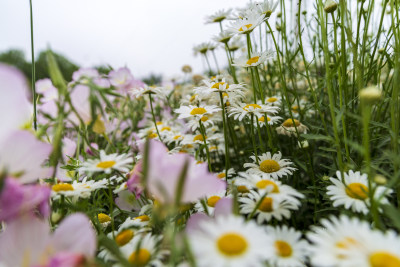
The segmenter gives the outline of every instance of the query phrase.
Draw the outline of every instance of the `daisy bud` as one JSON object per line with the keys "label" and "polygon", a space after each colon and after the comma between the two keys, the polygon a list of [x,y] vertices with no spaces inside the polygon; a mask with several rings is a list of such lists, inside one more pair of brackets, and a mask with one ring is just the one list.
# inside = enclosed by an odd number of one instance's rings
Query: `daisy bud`
{"label": "daisy bud", "polygon": [[62,217],[62,214],[57,212],[52,212],[51,217],[51,221],[55,224],[59,222]]}
{"label": "daisy bud", "polygon": [[378,51],[379,54],[384,54],[385,50],[384,48],[380,48]]}
{"label": "daisy bud", "polygon": [[298,141],[298,143],[299,147],[303,149],[307,149],[309,146],[309,144],[307,140],[302,140],[304,141]]}
{"label": "daisy bud", "polygon": [[382,93],[382,91],[376,86],[369,86],[369,87],[362,89],[359,93],[359,97],[361,100],[363,102],[367,104],[373,104],[377,102],[381,99]]}
{"label": "daisy bud", "polygon": [[190,65],[185,65],[182,67],[182,71],[185,73],[191,73],[192,71],[192,69]]}
{"label": "daisy bud", "polygon": [[322,178],[322,180],[327,181],[329,181],[330,177],[326,175],[325,174]]}
{"label": "daisy bud", "polygon": [[385,185],[387,183],[387,179],[382,175],[379,174],[374,177],[374,182],[379,185]]}
{"label": "daisy bud", "polygon": [[325,3],[324,9],[326,13],[333,13],[337,8],[338,4],[333,0],[327,0]]}

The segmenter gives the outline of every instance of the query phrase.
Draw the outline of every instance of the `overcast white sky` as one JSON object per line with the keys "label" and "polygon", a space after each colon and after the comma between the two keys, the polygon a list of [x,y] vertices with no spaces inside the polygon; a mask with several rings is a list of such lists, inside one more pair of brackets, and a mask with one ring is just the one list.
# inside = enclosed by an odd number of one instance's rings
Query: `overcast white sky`
{"label": "overcast white sky", "polygon": [[[34,22],[35,48],[36,54],[50,45],[53,50],[61,53],[79,65],[86,67],[103,64],[109,64],[115,68],[127,65],[136,77],[145,76],[151,72],[156,73],[162,73],[170,76],[180,72],[182,65],[189,64],[193,66],[195,73],[203,72],[202,63],[200,57],[194,57],[192,48],[196,44],[210,40],[211,36],[219,32],[218,24],[204,24],[204,17],[222,9],[245,6],[247,0],[33,0],[34,8]],[[30,59],[30,41],[29,0],[0,0],[0,52],[13,48],[22,49]],[[225,55],[221,50],[220,57],[225,64]]]}

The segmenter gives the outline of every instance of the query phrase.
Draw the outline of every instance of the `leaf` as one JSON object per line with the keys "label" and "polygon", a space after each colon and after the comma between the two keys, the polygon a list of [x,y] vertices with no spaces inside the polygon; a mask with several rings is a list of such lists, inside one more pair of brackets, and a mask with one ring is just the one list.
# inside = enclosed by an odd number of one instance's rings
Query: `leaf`
{"label": "leaf", "polygon": [[382,206],[383,209],[385,214],[386,214],[391,221],[394,227],[397,228],[398,231],[400,231],[400,211],[395,208],[394,206],[390,205],[386,205]]}

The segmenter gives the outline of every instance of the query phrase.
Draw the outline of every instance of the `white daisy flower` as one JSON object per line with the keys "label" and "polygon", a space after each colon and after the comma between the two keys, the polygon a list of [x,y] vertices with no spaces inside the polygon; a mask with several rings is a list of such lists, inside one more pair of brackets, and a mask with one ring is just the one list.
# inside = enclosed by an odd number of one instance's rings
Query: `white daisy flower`
{"label": "white daisy flower", "polygon": [[89,198],[92,192],[98,189],[102,188],[106,188],[108,184],[108,179],[103,179],[98,181],[90,180],[88,181],[86,176],[81,182],[75,181],[74,180],[72,184],[68,183],[59,183],[52,186],[52,190],[51,195],[52,199],[55,200],[59,199],[62,195],[66,197],[71,197],[73,202],[76,202],[80,198]]}
{"label": "white daisy flower", "polygon": [[220,179],[227,180],[227,178],[229,179],[231,177],[235,174],[235,172],[233,168],[231,168],[227,170],[227,172],[224,171],[217,173],[217,177]]}
{"label": "white daisy flower", "polygon": [[260,13],[264,14],[266,18],[269,18],[271,15],[276,9],[278,5],[279,1],[275,0],[264,0],[263,2],[257,3],[257,7],[258,7]]}
{"label": "white daisy flower", "polygon": [[164,97],[166,96],[166,92],[163,87],[158,87],[148,86],[144,84],[142,87],[136,87],[129,90],[129,92],[133,97],[138,98],[144,95],[145,94],[152,94],[156,95],[160,97]]}
{"label": "white daisy flower", "polygon": [[259,164],[255,163],[257,162],[255,156],[250,157],[253,161],[253,163],[245,163],[243,167],[248,168],[245,172],[252,174],[260,175],[264,178],[268,178],[277,179],[281,178],[284,176],[291,175],[297,168],[291,167],[292,163],[289,159],[282,159],[282,155],[281,152],[276,153],[272,155],[268,152],[258,156],[258,160]]}
{"label": "white daisy flower", "polygon": [[238,58],[234,59],[234,61],[232,65],[246,68],[251,67],[255,67],[261,64],[262,64],[269,59],[274,57],[273,56],[274,52],[270,51],[265,51],[267,52],[252,52],[249,60],[248,55],[244,54]]}
{"label": "white daisy flower", "polygon": [[134,236],[127,244],[120,248],[121,253],[124,257],[128,259],[129,262],[136,266],[163,266],[161,261],[166,254],[165,252],[160,252],[158,247],[160,244],[162,237],[160,236],[154,236],[150,234],[143,235],[145,236],[140,235]]}
{"label": "white daisy flower", "polygon": [[[201,120],[201,123],[206,129],[213,126],[214,124],[213,118],[214,119],[217,117],[212,114],[208,115],[210,116],[203,115],[200,120]],[[198,119],[194,117],[192,117],[187,123],[187,125],[193,132],[197,130],[198,128],[200,131],[200,123]],[[223,119],[218,119],[218,121],[222,120]]]}
{"label": "white daisy flower", "polygon": [[255,115],[257,118],[263,116],[265,113],[270,114],[274,114],[278,112],[278,108],[276,107],[269,106],[260,104],[249,104],[241,103],[237,106],[230,106],[228,109],[228,114],[229,116],[233,116],[235,120],[240,120],[238,121],[244,120],[242,119],[246,117],[250,118],[251,115]]}
{"label": "white daisy flower", "polygon": [[[274,194],[270,194],[261,199],[264,196],[255,191],[252,190],[244,197],[239,198],[240,206],[240,213],[245,214],[251,214],[255,210],[254,215],[258,224],[270,221],[274,218],[278,220],[282,220],[284,218],[289,219],[291,215],[291,210],[298,210],[298,205],[290,199],[284,199],[276,197]],[[262,200],[260,204],[256,210],[257,203],[262,199]]]}
{"label": "white daisy flower", "polygon": [[185,118],[193,118],[199,120],[205,115],[211,114],[217,112],[221,110],[222,109],[216,106],[206,106],[208,105],[200,106],[194,106],[190,105],[188,106],[182,106],[179,108],[174,110],[176,114],[177,113],[180,114],[178,118],[180,119]]}
{"label": "white daisy flower", "polygon": [[227,82],[225,78],[224,78],[220,81],[215,81],[203,80],[204,86],[202,86],[194,88],[194,92],[201,95],[206,96],[218,92],[235,92],[239,93],[239,92],[243,95],[244,95],[243,91],[245,90],[244,84],[243,83],[237,84],[230,84]]}
{"label": "white daisy flower", "polygon": [[104,213],[99,213],[97,216],[98,221],[99,221],[102,226],[102,227],[106,228],[107,226],[111,224],[111,220],[112,220],[110,216]]}
{"label": "white daisy flower", "polygon": [[132,156],[128,154],[122,154],[118,155],[117,153],[107,155],[102,149],[100,152],[100,159],[89,159],[85,162],[82,165],[79,169],[80,172],[87,172],[91,173],[96,172],[103,172],[109,174],[113,170],[117,170],[121,172],[129,172],[131,168],[131,164],[133,160]]}
{"label": "white daisy flower", "polygon": [[[219,200],[225,197],[231,197],[230,195],[226,196],[225,195],[226,191],[224,190],[212,195],[207,196],[204,200],[203,198],[203,200],[206,206],[207,212],[207,214],[211,216],[214,215],[214,211],[215,207]],[[196,201],[195,207],[194,207],[197,212],[205,212],[205,209],[201,200],[197,202]]]}
{"label": "white daisy flower", "polygon": [[268,105],[274,106],[278,106],[278,108],[281,104],[282,98],[279,96],[275,96],[277,95],[269,97],[267,96],[265,99],[265,103]]}
{"label": "white daisy flower", "polygon": [[283,184],[279,181],[268,178],[264,178],[263,176],[241,172],[239,175],[242,176],[235,179],[235,185],[243,185],[250,189],[256,189],[262,195],[266,193],[269,195],[273,195],[278,198],[283,199],[287,199],[298,206],[302,205],[298,199],[304,198],[304,195],[299,192],[293,188],[287,185]]}
{"label": "white daisy flower", "polygon": [[269,261],[272,266],[299,267],[306,266],[305,262],[308,250],[307,249],[309,245],[307,241],[301,239],[302,233],[297,231],[293,228],[288,228],[285,224],[281,227],[275,227],[267,226],[266,230],[268,235],[271,237],[273,243],[274,251],[273,255]]}
{"label": "white daisy flower", "polygon": [[[321,220],[321,226],[311,226],[312,232],[307,233],[307,238],[313,243],[309,248],[311,262],[313,266],[329,267],[334,266],[344,266],[343,262],[347,259],[343,256],[349,251],[353,251],[353,247],[358,249],[362,246],[361,237],[370,235],[371,233],[369,223],[360,220],[356,218],[351,218],[343,215],[338,218],[333,216],[330,217],[330,220],[326,219]],[[354,266],[370,266],[368,265],[351,265]]]}
{"label": "white daisy flower", "polygon": [[[282,117],[278,116],[267,116],[267,121],[268,125],[274,125],[278,124],[281,119],[282,121]],[[264,126],[266,125],[265,116],[262,116],[258,118],[258,123],[260,126]],[[255,122],[254,125],[257,126],[257,122]]]}
{"label": "white daisy flower", "polygon": [[243,218],[232,215],[228,216],[218,216],[213,220],[202,221],[199,225],[198,229],[191,230],[188,237],[198,267],[206,267],[210,266],[219,267],[224,267],[228,266],[233,267],[251,266],[253,267],[264,266],[264,261],[270,257],[272,250],[268,245],[268,237],[264,231],[251,221],[246,223]]}
{"label": "white daisy flower", "polygon": [[218,23],[228,18],[229,17],[232,10],[233,9],[229,9],[225,10],[223,9],[218,11],[212,15],[206,17],[206,22],[204,23]]}
{"label": "white daisy flower", "polygon": [[[354,173],[351,169],[348,173],[344,173],[344,177],[342,178],[340,171],[336,171],[337,178],[330,177],[330,181],[334,184],[327,187],[328,192],[326,193],[329,195],[334,207],[342,206],[343,205],[346,209],[350,209],[354,212],[360,212],[366,214],[369,212],[370,199],[369,193],[370,189],[368,186],[368,179],[367,174],[362,174],[358,171]],[[392,190],[383,186],[376,186],[374,194],[374,198],[382,204],[388,203],[386,196],[392,192]]]}
{"label": "white daisy flower", "polygon": [[252,12],[245,15],[248,15],[242,19],[239,19],[232,23],[228,28],[229,31],[234,33],[241,34],[247,34],[251,32],[259,25],[263,22],[265,17],[263,14],[261,15],[256,12]]}
{"label": "white daisy flower", "polygon": [[360,247],[353,246],[349,249],[343,251],[342,256],[344,259],[342,265],[346,267],[355,266],[387,267],[394,267],[400,266],[400,238],[394,231],[390,230],[385,233],[376,230],[367,235],[360,236]]}
{"label": "white daisy flower", "polygon": [[193,47],[193,50],[196,56],[198,53],[202,54],[206,54],[210,48],[210,44],[208,43],[202,43]]}
{"label": "white daisy flower", "polygon": [[221,31],[219,34],[214,36],[213,39],[214,41],[219,42],[225,44],[226,44],[230,41],[233,36],[233,33],[232,33],[228,31]]}
{"label": "white daisy flower", "polygon": [[307,133],[308,129],[307,126],[303,125],[299,120],[289,118],[282,123],[281,126],[277,127],[276,130],[278,134],[290,136],[297,136],[296,129],[296,127],[299,134],[306,133]]}

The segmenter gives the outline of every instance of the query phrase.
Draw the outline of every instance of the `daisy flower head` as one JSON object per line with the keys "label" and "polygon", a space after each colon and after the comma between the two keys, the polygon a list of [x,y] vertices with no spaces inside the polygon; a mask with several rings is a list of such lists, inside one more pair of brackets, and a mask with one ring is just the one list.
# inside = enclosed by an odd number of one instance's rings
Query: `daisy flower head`
{"label": "daisy flower head", "polygon": [[312,231],[307,234],[307,238],[312,244],[309,248],[310,259],[313,266],[331,267],[332,266],[371,266],[369,265],[343,265],[346,260],[345,255],[352,251],[357,250],[363,246],[362,237],[366,237],[371,235],[370,224],[357,218],[350,218],[341,214],[340,218],[332,216],[328,219],[321,219],[321,226],[311,226]]}
{"label": "daisy flower head", "polygon": [[[347,173],[345,173],[343,178],[339,170],[336,174],[338,178],[331,177],[330,181],[334,184],[327,187],[327,194],[329,195],[334,207],[343,206],[347,209],[350,209],[354,212],[362,213],[366,214],[370,211],[368,207],[370,204],[370,189],[368,186],[368,179],[367,174],[361,174],[359,171],[355,172],[351,170]],[[374,198],[381,203],[388,203],[386,196],[393,191],[383,186],[377,186],[374,194]]]}
{"label": "daisy flower head", "polygon": [[219,23],[228,18],[229,17],[232,10],[233,9],[229,9],[225,10],[223,9],[216,12],[212,15],[206,17],[206,22],[204,23]]}
{"label": "daisy flower head", "polygon": [[194,132],[195,130],[200,129],[200,122],[201,120],[201,123],[206,129],[213,126],[214,125],[214,121],[213,120],[214,116],[207,116],[205,115],[201,117],[200,121],[195,117],[193,117],[187,122],[187,126]]}
{"label": "daisy flower head", "polygon": [[87,176],[80,182],[74,180],[72,184],[68,183],[59,183],[52,186],[51,196],[53,200],[57,200],[62,196],[71,197],[73,202],[75,202],[80,198],[89,198],[92,192],[98,189],[102,188],[106,188],[108,184],[108,180],[104,179],[97,181],[91,180],[87,180]]}
{"label": "daisy flower head", "polygon": [[262,177],[258,175],[241,172],[239,177],[235,180],[235,185],[243,185],[247,188],[256,190],[262,194],[268,193],[268,195],[273,195],[279,198],[284,199],[288,199],[300,207],[301,202],[298,199],[304,198],[304,195],[299,192],[290,186],[283,184],[280,181]]}
{"label": "daisy flower head", "polygon": [[194,90],[195,93],[200,95],[207,96],[214,93],[218,93],[220,92],[224,93],[231,92],[235,92],[239,93],[245,90],[244,84],[243,83],[237,84],[229,84],[226,78],[224,77],[221,79],[207,80],[203,80],[204,86],[196,87]]}
{"label": "daisy flower head", "polygon": [[112,170],[116,170],[122,172],[129,172],[131,168],[131,164],[133,160],[132,156],[128,154],[120,154],[115,153],[107,155],[103,150],[100,150],[100,159],[89,159],[85,162],[82,165],[79,169],[80,172],[87,172],[91,173],[98,172],[103,172],[109,174]]}
{"label": "daisy flower head", "polygon": [[181,106],[180,108],[173,110],[180,115],[178,117],[179,119],[188,118],[193,118],[199,120],[203,118],[201,117],[208,115],[208,114],[212,114],[221,110],[222,109],[218,107],[213,105],[213,106],[204,105],[202,106],[196,106],[191,105],[187,106]]}
{"label": "daisy flower head", "polygon": [[265,51],[267,52],[252,52],[251,55],[250,60],[246,54],[244,54],[238,58],[234,60],[233,64],[232,65],[246,68],[251,67],[255,67],[261,64],[262,64],[269,59],[274,57],[273,56],[274,52],[270,51]]}
{"label": "daisy flower head", "polygon": [[260,117],[264,115],[265,113],[270,114],[275,114],[278,112],[278,108],[276,107],[267,106],[262,104],[251,104],[241,103],[238,105],[229,107],[228,112],[228,116],[233,116],[235,120],[239,120],[239,121],[243,120],[243,118],[247,117],[247,118],[251,116],[251,115],[255,115],[256,117]]}
{"label": "daisy flower head", "polygon": [[[252,214],[254,211],[254,216],[256,216],[256,220],[258,224],[270,221],[274,218],[280,221],[284,218],[289,219],[291,215],[291,210],[298,210],[299,207],[296,202],[294,202],[290,199],[284,199],[277,197],[273,194],[270,194],[265,196],[255,191],[250,190],[250,192],[243,197],[239,198],[240,206],[240,213],[245,214]],[[258,207],[256,206],[260,203]]]}
{"label": "daisy flower head", "polygon": [[[208,196],[204,199],[199,201],[195,204],[195,207],[196,211],[201,212],[205,212],[205,209],[207,209],[207,211],[206,213],[212,216],[214,214],[214,210],[217,203],[223,198],[228,197],[230,198],[232,196],[225,196],[226,191],[224,190]],[[204,207],[203,205],[204,203]]]}
{"label": "daisy flower head", "polygon": [[135,236],[125,245],[120,248],[121,253],[129,262],[135,266],[162,266],[161,261],[164,253],[159,253],[158,247],[161,241],[162,237],[160,236],[156,236],[149,234],[145,234],[144,236],[140,235]]}
{"label": "daisy flower head", "polygon": [[217,177],[220,179],[226,180],[228,177],[228,179],[232,177],[235,173],[235,170],[232,168],[231,168],[227,170],[227,172],[224,171],[217,173]]}
{"label": "daisy flower head", "polygon": [[265,99],[265,103],[268,105],[275,106],[281,106],[281,104],[282,98],[280,96],[274,95],[276,96],[270,96],[272,97],[267,96]]}
{"label": "daisy flower head", "polygon": [[307,249],[309,245],[307,241],[301,238],[302,234],[301,232],[297,231],[293,228],[290,228],[285,225],[281,227],[275,227],[267,226],[266,230],[272,241],[274,249],[274,253],[269,261],[272,266],[280,266],[301,267],[305,266],[305,262],[308,250]]}
{"label": "daisy flower head", "polygon": [[342,252],[342,257],[344,258],[343,263],[344,266],[360,266],[383,267],[389,267],[400,266],[400,236],[392,230],[390,230],[385,233],[375,230],[368,235],[360,236],[360,240],[362,247],[353,246],[349,249]]}
{"label": "daisy flower head", "polygon": [[212,39],[216,42],[217,42],[221,43],[226,44],[230,41],[234,34],[228,31],[221,31],[219,34],[215,35]]}
{"label": "daisy flower head", "polygon": [[259,10],[259,12],[265,15],[265,18],[269,18],[276,9],[278,5],[279,1],[275,0],[264,0],[263,2],[257,3],[257,6]]}
{"label": "daisy flower head", "polygon": [[[281,119],[282,121],[282,117],[278,116],[267,116],[267,119],[265,119],[265,116],[262,116],[258,118],[258,124],[261,126],[265,126],[267,122],[269,126],[270,125],[274,125],[278,124]],[[257,126],[257,122],[255,122],[254,125]]]}
{"label": "daisy flower head", "polygon": [[200,53],[201,54],[205,55],[210,49],[210,44],[206,42],[199,44],[193,47],[194,54],[196,55]]}
{"label": "daisy flower head", "polygon": [[229,31],[238,34],[248,34],[252,32],[255,28],[263,22],[265,17],[263,13],[261,16],[258,12],[250,12],[245,15],[247,16],[240,19],[239,19],[232,23],[228,28]]}
{"label": "daisy flower head", "polygon": [[222,267],[229,266],[234,267],[251,266],[253,267],[264,266],[264,262],[270,255],[271,248],[267,246],[268,240],[266,233],[253,222],[245,222],[243,218],[231,215],[225,216],[218,216],[213,220],[205,220],[199,223],[199,227],[188,233],[189,240],[196,262],[199,267],[205,267],[209,266]]}
{"label": "daisy flower head", "polygon": [[165,91],[162,87],[147,86],[146,84],[141,85],[143,86],[138,86],[133,88],[129,90],[129,92],[134,98],[138,98],[146,94],[152,94],[162,98],[166,96]]}
{"label": "daisy flower head", "polygon": [[296,168],[290,166],[294,163],[287,159],[282,159],[282,155],[281,152],[276,153],[272,155],[270,152],[268,152],[258,156],[258,165],[255,156],[250,157],[253,161],[253,163],[245,163],[243,167],[248,168],[246,171],[247,173],[259,175],[265,178],[279,179],[283,177],[288,175],[292,175]]}
{"label": "daisy flower head", "polygon": [[296,129],[299,134],[306,133],[307,133],[308,129],[308,127],[304,125],[298,120],[289,118],[290,119],[285,120],[280,126],[276,128],[277,133],[281,135],[294,136],[296,137],[297,136]]}

